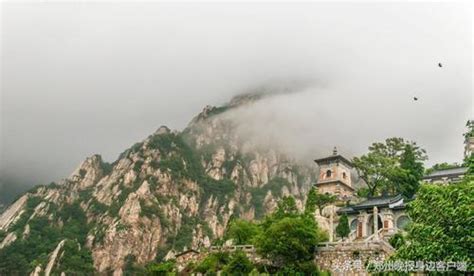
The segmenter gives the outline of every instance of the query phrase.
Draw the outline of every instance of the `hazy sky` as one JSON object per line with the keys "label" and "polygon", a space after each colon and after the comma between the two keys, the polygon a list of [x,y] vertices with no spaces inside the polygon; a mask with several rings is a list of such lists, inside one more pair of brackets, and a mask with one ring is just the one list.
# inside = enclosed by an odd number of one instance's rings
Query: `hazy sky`
{"label": "hazy sky", "polygon": [[[108,161],[112,161],[124,150],[134,143],[143,139],[161,125],[180,130],[207,104],[216,105],[224,103],[234,95],[263,84],[303,81],[311,85],[298,93],[275,97],[239,114],[252,125],[269,127],[271,133],[284,133],[280,138],[295,145],[295,152],[314,152],[314,157],[331,152],[332,145],[337,145],[346,155],[362,154],[371,142],[393,136],[400,136],[416,141],[429,151],[429,163],[462,161],[464,124],[472,114],[472,8],[469,4],[427,3],[249,4],[132,4],[107,2],[75,4],[69,3],[2,3],[1,118],[1,152],[0,198],[16,187],[50,182],[67,176],[87,156],[98,152]],[[420,97],[418,102],[413,101],[412,96]]]}

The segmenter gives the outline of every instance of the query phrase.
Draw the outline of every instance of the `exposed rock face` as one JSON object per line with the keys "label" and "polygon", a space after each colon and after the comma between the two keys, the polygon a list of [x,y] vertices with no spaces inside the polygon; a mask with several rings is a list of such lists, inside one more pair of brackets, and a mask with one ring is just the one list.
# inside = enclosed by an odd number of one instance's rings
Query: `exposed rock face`
{"label": "exposed rock face", "polygon": [[42,269],[41,268],[40,266],[36,266],[35,268],[30,275],[31,276],[40,276],[41,274]]}
{"label": "exposed rock face", "polygon": [[[111,272],[119,276],[123,273],[128,259],[132,258],[135,263],[143,264],[172,255],[184,249],[210,245],[211,241],[223,235],[228,221],[233,216],[251,219],[259,218],[276,207],[278,199],[286,195],[292,195],[296,198],[298,206],[302,206],[315,176],[313,168],[297,164],[274,149],[259,149],[234,133],[235,125],[220,114],[240,103],[234,100],[230,105],[218,108],[208,106],[195,118],[183,132],[172,132],[166,127],[161,127],[151,136],[127,150],[112,164],[104,163],[99,155],[89,157],[66,179],[60,183],[36,188],[20,198],[0,216],[0,229],[9,234],[1,243],[4,247],[14,242],[12,232],[20,229],[25,239],[29,238],[30,229],[29,225],[40,219],[47,219],[52,227],[66,230],[75,219],[62,214],[67,210],[84,216],[86,233],[80,246],[91,252],[94,269],[100,273]],[[46,272],[61,273],[55,270],[58,266],[41,263]],[[56,262],[62,262],[55,249],[51,254]],[[33,273],[40,273],[38,268]]]}
{"label": "exposed rock face", "polygon": [[46,267],[44,272],[45,276],[49,276],[51,273],[53,267],[57,261],[58,255],[64,244],[66,240],[62,240],[56,247],[54,251],[52,253],[49,259]]}
{"label": "exposed rock face", "polygon": [[29,196],[25,195],[21,197],[16,201],[4,212],[0,215],[0,230],[3,230],[8,228],[11,224],[15,222],[16,219],[18,219]]}
{"label": "exposed rock face", "polygon": [[9,245],[17,239],[17,237],[15,233],[11,232],[3,239],[3,240],[0,244],[0,249],[4,248],[4,247]]}
{"label": "exposed rock face", "polygon": [[101,168],[102,164],[103,164],[102,159],[100,155],[93,155],[85,160],[72,174],[69,178],[80,183],[78,189],[83,189],[91,186],[98,182],[102,177],[104,172]]}

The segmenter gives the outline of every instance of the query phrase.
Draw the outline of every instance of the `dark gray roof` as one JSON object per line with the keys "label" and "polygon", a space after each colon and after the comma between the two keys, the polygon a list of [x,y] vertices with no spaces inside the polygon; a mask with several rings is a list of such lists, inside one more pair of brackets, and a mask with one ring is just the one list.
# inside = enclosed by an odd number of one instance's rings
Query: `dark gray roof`
{"label": "dark gray roof", "polygon": [[468,169],[467,167],[461,167],[459,168],[455,168],[443,170],[435,171],[428,175],[424,176],[424,179],[437,177],[441,177],[457,175],[465,175]]}
{"label": "dark gray roof", "polygon": [[341,208],[337,210],[338,215],[339,214],[346,213],[357,213],[357,211],[355,211],[352,207],[348,206]]}
{"label": "dark gray roof", "polygon": [[332,161],[339,160],[343,162],[352,167],[353,166],[351,161],[350,161],[341,155],[332,155],[327,157],[314,160],[318,165],[328,163]]}
{"label": "dark gray roof", "polygon": [[363,209],[368,207],[381,206],[388,205],[395,202],[400,200],[402,197],[401,195],[397,195],[395,196],[385,196],[368,198],[368,199],[353,206],[351,206],[355,209]]}
{"label": "dark gray roof", "polygon": [[[389,196],[373,197],[354,205],[344,207],[338,210],[337,213],[355,213],[359,210],[366,209],[371,209],[376,206],[377,207],[383,207],[399,201],[403,198],[400,194],[395,196]],[[401,207],[402,209],[404,206],[404,204],[401,205],[396,207],[397,209]]]}

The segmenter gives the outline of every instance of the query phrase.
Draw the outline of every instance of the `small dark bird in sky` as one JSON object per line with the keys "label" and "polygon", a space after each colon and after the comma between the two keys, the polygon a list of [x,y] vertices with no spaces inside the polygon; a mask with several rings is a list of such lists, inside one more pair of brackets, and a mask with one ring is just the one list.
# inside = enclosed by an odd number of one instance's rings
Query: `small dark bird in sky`
{"label": "small dark bird in sky", "polygon": [[438,63],[438,65],[441,69],[442,65],[443,67],[442,63]]}
{"label": "small dark bird in sky", "polygon": [[413,97],[414,101],[418,101],[418,97]]}

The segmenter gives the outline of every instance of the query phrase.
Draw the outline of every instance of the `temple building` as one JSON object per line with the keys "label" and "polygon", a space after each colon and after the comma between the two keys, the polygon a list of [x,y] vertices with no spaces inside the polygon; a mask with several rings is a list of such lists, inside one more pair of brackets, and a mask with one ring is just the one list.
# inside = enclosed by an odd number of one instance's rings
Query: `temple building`
{"label": "temple building", "polygon": [[[391,196],[371,197],[360,202],[347,206],[341,208],[336,205],[327,208],[328,230],[330,241],[338,240],[334,231],[338,223],[339,217],[343,214],[347,215],[351,229],[351,233],[347,241],[374,239],[386,239],[401,229],[403,229],[410,220],[405,211],[405,199],[400,195]],[[340,201],[358,200],[354,196],[355,190],[352,183],[351,173],[353,166],[351,162],[343,156],[338,154],[335,147],[332,155],[327,157],[315,160],[319,167],[319,175],[317,183],[315,185],[320,193],[324,193],[336,195]]]}
{"label": "temple building", "polygon": [[351,230],[351,234],[350,239],[354,240],[363,239],[367,239],[371,237],[375,239],[382,238],[387,238],[394,234],[399,230],[403,230],[410,220],[405,211],[405,199],[400,195],[395,196],[391,196],[373,197],[356,204],[344,207],[336,211],[338,215],[346,214],[348,219]]}
{"label": "temple building", "polygon": [[453,184],[461,182],[463,178],[467,172],[468,168],[466,167],[458,167],[460,168],[455,168],[435,171],[423,177],[423,181],[429,183],[435,184],[446,185],[451,183]]}
{"label": "temple building", "polygon": [[347,159],[341,155],[338,154],[336,148],[334,148],[333,155],[323,158],[315,160],[319,167],[319,175],[317,183],[315,185],[320,193],[326,193],[336,195],[339,199],[344,200],[350,199],[353,195],[355,190],[352,185],[351,175],[352,163]]}
{"label": "temple building", "polygon": [[[404,229],[411,220],[405,212],[405,200],[401,195],[393,196],[373,197],[352,205],[336,209],[339,220],[341,216],[346,213],[351,230],[347,238],[334,237],[336,227],[332,222],[329,232],[329,242],[322,243],[318,244],[317,253],[315,257],[315,263],[322,270],[328,270],[337,275],[371,275],[365,270],[364,265],[372,261],[381,262],[389,259],[395,250],[389,243],[390,238],[400,230]],[[362,263],[361,268],[357,268],[353,266],[345,269],[345,264],[354,264],[355,262]],[[344,270],[339,269],[344,266]],[[339,221],[335,221],[336,226],[338,222]]]}
{"label": "temple building", "polygon": [[[351,174],[353,167],[352,163],[334,150],[333,155],[328,157],[315,160],[319,167],[319,177],[315,185],[320,193],[326,193],[336,195],[339,200],[323,209],[321,215],[316,212],[315,218],[322,229],[327,230],[329,241],[318,244],[315,262],[321,269],[330,271],[338,275],[368,275],[364,269],[350,269],[343,273],[338,269],[348,262],[360,262],[364,264],[372,260],[384,261],[395,251],[388,241],[394,234],[403,229],[409,224],[410,220],[406,212],[406,200],[400,195],[390,196],[370,197],[366,199],[360,199],[355,196],[355,188],[352,182]],[[345,237],[338,237],[336,229],[343,214],[347,216],[350,229],[349,235]],[[349,201],[353,204],[346,205]]]}

